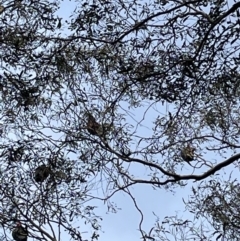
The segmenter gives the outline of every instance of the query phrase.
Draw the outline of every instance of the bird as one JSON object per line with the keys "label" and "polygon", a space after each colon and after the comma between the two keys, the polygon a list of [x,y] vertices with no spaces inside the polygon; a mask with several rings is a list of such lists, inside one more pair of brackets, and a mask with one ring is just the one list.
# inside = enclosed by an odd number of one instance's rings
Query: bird
{"label": "bird", "polygon": [[25,228],[23,227],[22,226],[20,222],[18,222],[16,227],[14,228],[12,232],[12,236],[15,241],[27,241],[28,233],[26,226]]}
{"label": "bird", "polygon": [[49,167],[44,164],[40,166],[35,169],[35,181],[39,183],[40,182],[44,182],[42,181],[46,180],[49,175],[51,171]]}
{"label": "bird", "polygon": [[93,114],[87,113],[88,120],[87,121],[87,128],[88,132],[92,135],[98,135],[100,134],[99,131],[101,129],[101,125],[98,123],[97,122],[95,119],[92,115]]}

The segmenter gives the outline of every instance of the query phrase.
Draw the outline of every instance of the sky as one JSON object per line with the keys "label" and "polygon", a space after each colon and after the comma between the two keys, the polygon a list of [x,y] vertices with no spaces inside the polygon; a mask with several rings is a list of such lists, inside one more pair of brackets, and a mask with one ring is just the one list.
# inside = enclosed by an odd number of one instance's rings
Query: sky
{"label": "sky", "polygon": [[[131,199],[124,193],[118,192],[112,199],[120,209],[116,214],[108,213],[107,210],[107,206],[100,202],[96,201],[96,205],[98,206],[96,213],[104,219],[101,224],[102,226],[103,233],[100,233],[99,241],[140,241],[140,234],[138,230],[138,226],[141,218],[134,205]],[[176,213],[184,210],[184,206],[182,198],[187,198],[191,192],[191,185],[196,185],[191,182],[185,188],[176,188],[174,194],[163,189],[154,190],[150,185],[136,185],[130,189],[134,195],[140,208],[144,214],[144,221],[143,226],[145,230],[150,230],[154,225],[156,218],[153,213],[154,212],[159,216],[161,221],[167,216],[175,215]],[[75,1],[63,1],[58,14],[66,19],[75,7]],[[141,118],[143,109],[138,108],[135,113],[136,119]],[[233,167],[224,168],[225,172],[221,172],[222,174],[227,176],[231,172]],[[158,109],[164,114],[167,113],[166,106],[161,107],[159,103]],[[144,168],[137,168],[134,172],[140,173],[144,176]],[[182,212],[181,217],[191,218],[190,213]],[[147,129],[146,127],[142,127],[141,131],[144,133]],[[209,160],[215,158],[215,156],[208,156]],[[185,169],[183,172],[187,175],[189,170]],[[61,240],[67,240],[67,236],[63,236]],[[156,115],[153,109],[152,111],[152,115]],[[145,125],[147,126],[150,124],[146,122]],[[83,228],[83,231],[89,231]],[[237,173],[233,175],[237,177]]]}

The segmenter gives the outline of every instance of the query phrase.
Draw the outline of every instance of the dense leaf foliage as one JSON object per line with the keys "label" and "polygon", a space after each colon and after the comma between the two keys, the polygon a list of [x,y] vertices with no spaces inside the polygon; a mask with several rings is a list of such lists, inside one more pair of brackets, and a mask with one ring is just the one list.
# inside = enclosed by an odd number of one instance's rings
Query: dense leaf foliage
{"label": "dense leaf foliage", "polygon": [[[158,220],[149,233],[139,223],[139,230],[144,240],[171,240],[171,234],[178,240],[210,240],[224,238],[231,240],[239,240],[239,226],[238,210],[239,188],[237,180],[216,180],[216,174],[225,167],[233,165],[238,171],[240,122],[239,100],[240,90],[240,43],[239,39],[240,2],[223,0],[189,1],[180,0],[116,1],[100,0],[76,1],[75,9],[67,19],[58,12],[62,5],[62,1],[3,0],[0,7],[1,33],[0,107],[1,113],[0,129],[1,139],[0,148],[1,180],[0,191],[1,203],[0,220],[3,230],[3,240],[9,240],[9,234],[17,220],[28,227],[29,236],[41,240],[60,240],[60,230],[65,230],[75,240],[98,239],[101,217],[97,216],[92,200],[105,200],[110,211],[115,211],[110,199],[117,192],[125,192],[135,201],[129,188],[136,184],[146,184],[157,189],[173,190],[177,187],[184,187],[190,180],[202,182],[193,186],[193,195],[185,203],[187,208],[194,216],[193,220],[182,220],[177,217],[167,217],[162,224]],[[83,238],[84,230],[75,224],[77,219],[91,226],[91,234]],[[144,168],[146,175],[140,176],[135,172],[136,168]],[[36,173],[40,166],[46,168],[44,173]],[[101,190],[101,194],[96,195],[93,190]],[[205,226],[205,219],[210,226]]]}

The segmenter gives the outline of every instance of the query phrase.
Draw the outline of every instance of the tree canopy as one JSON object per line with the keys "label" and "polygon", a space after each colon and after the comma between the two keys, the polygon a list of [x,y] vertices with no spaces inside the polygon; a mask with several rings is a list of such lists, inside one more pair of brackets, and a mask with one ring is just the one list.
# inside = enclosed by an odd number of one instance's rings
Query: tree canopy
{"label": "tree canopy", "polygon": [[[76,0],[74,9],[69,17],[61,15],[62,1],[2,0],[0,8],[1,33],[0,108],[1,112],[0,127],[1,140],[0,145],[1,180],[0,189],[0,220],[3,240],[11,240],[11,233],[17,221],[27,227],[29,239],[59,241],[63,233],[73,240],[98,240],[100,233],[101,217],[97,215],[92,200],[100,200],[105,203],[110,211],[116,211],[111,201],[116,192],[124,192],[130,196],[142,218],[139,222],[139,230],[143,240],[165,241],[178,240],[239,240],[240,221],[238,214],[240,199],[239,180],[233,175],[224,174],[224,168],[229,167],[235,172],[239,171],[240,97],[240,2],[223,0],[147,0],[114,0]],[[166,217],[162,223],[157,219],[151,230],[145,230],[141,225],[144,216],[130,190],[136,185],[147,185],[157,190],[173,191],[177,188],[192,184],[192,192],[184,204],[193,217],[191,221],[177,217]],[[82,229],[76,224],[76,219],[86,223],[92,235],[85,237]],[[145,170],[145,176],[137,173],[138,168]],[[91,190],[102,189],[101,193],[97,195]]]}

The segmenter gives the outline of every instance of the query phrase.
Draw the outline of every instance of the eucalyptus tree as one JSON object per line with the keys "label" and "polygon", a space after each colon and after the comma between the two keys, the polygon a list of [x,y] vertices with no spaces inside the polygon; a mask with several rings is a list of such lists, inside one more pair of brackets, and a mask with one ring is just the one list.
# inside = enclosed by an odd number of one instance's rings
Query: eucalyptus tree
{"label": "eucalyptus tree", "polygon": [[[146,184],[157,189],[173,190],[177,187],[183,187],[192,181],[201,182],[193,187],[193,195],[185,205],[198,219],[208,220],[210,226],[191,220],[182,220],[177,217],[165,219],[169,230],[157,221],[149,233],[139,224],[140,233],[144,239],[170,240],[171,226],[179,231],[171,231],[176,240],[198,240],[218,238],[238,239],[237,217],[229,218],[229,212],[237,211],[236,202],[225,201],[224,196],[239,195],[232,179],[226,183],[227,194],[224,188],[217,188],[225,183],[221,180],[216,183],[216,176],[223,168],[231,165],[238,169],[239,127],[239,2],[217,1],[150,0],[146,1],[131,0],[127,1],[76,1],[76,8],[66,21],[56,13],[62,2],[3,1],[1,9],[2,30],[1,49],[1,137],[1,161],[3,168],[2,187],[0,191],[4,208],[3,225],[8,231],[17,218],[29,225],[31,236],[38,238],[59,239],[53,231],[52,236],[40,228],[42,224],[51,226],[55,222],[60,229],[65,228],[73,238],[80,239],[82,231],[70,222],[78,217],[90,223],[94,230],[91,239],[98,239],[99,219],[90,203],[95,199],[106,201],[109,209],[115,211],[110,199],[117,192],[125,192],[134,200],[130,187],[139,184]],[[49,170],[46,180],[38,179],[38,185],[33,177],[36,169],[44,164]],[[136,176],[136,168],[146,169],[147,176]],[[101,198],[90,191],[99,188],[103,189]],[[221,215],[216,211],[220,207],[224,209]],[[136,206],[143,220],[144,215]],[[202,192],[204,186],[207,193]]]}

